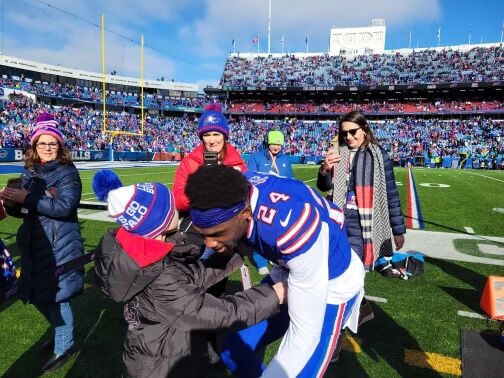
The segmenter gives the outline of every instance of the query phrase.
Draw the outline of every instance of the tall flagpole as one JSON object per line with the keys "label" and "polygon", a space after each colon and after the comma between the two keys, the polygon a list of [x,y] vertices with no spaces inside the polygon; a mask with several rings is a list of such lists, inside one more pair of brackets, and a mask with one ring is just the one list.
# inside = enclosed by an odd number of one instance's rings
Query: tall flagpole
{"label": "tall flagpole", "polygon": [[105,55],[105,25],[104,16],[103,12],[101,16],[102,46],[102,97],[103,107],[102,111],[103,121],[103,131],[107,130],[106,129],[106,78]]}
{"label": "tall flagpole", "polygon": [[472,27],[473,26],[469,25],[469,33],[468,40],[468,44],[471,45],[471,41]]}
{"label": "tall flagpole", "polygon": [[271,36],[271,0],[269,0],[269,5],[268,22],[268,54],[270,54],[270,50]]}
{"label": "tall flagpole", "polygon": [[501,37],[500,41],[501,45],[503,43],[504,31],[504,21],[502,22],[501,33]]}
{"label": "tall flagpole", "polygon": [[144,87],[145,83],[144,76],[144,36],[145,35],[141,34],[141,40],[140,67],[141,73],[140,77],[141,91],[141,133],[143,136],[144,132]]}
{"label": "tall flagpole", "polygon": [[260,39],[258,34],[257,36],[257,53],[259,56],[260,46]]}
{"label": "tall flagpole", "polygon": [[409,49],[411,49],[412,37],[412,31],[410,28],[409,39]]}
{"label": "tall flagpole", "polygon": [[437,36],[438,42],[437,46],[439,47],[440,46],[441,34],[441,28],[440,26],[438,30],[438,34]]}

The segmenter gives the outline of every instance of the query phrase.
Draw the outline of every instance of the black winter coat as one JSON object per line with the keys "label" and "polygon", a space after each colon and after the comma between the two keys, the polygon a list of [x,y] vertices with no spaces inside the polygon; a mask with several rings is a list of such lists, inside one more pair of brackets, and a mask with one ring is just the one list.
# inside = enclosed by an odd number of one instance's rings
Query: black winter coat
{"label": "black winter coat", "polygon": [[233,330],[253,325],[275,314],[278,309],[278,298],[270,285],[263,285],[219,299],[207,293],[207,289],[240,267],[244,260],[238,255],[234,255],[224,269],[209,268],[199,261],[200,247],[187,243],[183,234],[179,233],[166,240],[175,244],[169,255],[159,261],[141,269],[135,262],[121,247],[115,238],[115,231],[109,231],[101,240],[95,259],[95,268],[98,284],[107,296],[118,302],[126,302],[124,314],[129,324],[123,350],[124,377],[204,377],[208,365],[207,332],[226,329]]}
{"label": "black winter coat", "polygon": [[37,303],[45,303],[65,301],[83,289],[83,270],[77,270],[55,278],[55,271],[57,266],[81,256],[84,252],[77,215],[77,208],[81,198],[82,186],[79,174],[74,164],[65,165],[56,160],[43,165],[38,165],[31,169],[25,169],[21,177],[23,187],[29,192],[22,206],[23,222],[17,233],[17,241],[21,254],[21,277],[19,289],[19,298],[26,302]]}

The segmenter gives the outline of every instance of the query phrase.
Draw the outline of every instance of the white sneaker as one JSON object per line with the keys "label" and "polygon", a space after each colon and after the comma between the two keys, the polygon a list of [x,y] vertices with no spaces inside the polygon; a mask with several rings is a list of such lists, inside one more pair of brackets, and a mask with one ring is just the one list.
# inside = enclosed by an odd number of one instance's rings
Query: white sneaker
{"label": "white sneaker", "polygon": [[258,269],[258,273],[261,275],[268,275],[270,273],[268,268],[266,267],[262,267]]}

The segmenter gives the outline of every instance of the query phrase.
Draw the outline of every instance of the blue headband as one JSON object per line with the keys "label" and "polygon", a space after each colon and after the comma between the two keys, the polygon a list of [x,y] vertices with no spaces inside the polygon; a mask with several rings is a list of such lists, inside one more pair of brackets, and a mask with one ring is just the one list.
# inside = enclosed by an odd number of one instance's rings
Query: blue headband
{"label": "blue headband", "polygon": [[247,204],[247,200],[244,200],[236,204],[226,208],[215,208],[203,210],[194,208],[190,208],[190,215],[194,225],[200,228],[204,229],[216,226],[223,223],[232,218],[240,212]]}

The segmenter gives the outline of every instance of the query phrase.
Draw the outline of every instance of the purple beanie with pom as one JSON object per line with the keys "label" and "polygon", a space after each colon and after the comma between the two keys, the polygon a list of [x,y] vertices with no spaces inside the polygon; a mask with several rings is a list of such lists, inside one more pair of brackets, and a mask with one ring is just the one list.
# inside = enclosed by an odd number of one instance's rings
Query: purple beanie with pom
{"label": "purple beanie with pom", "polygon": [[204,111],[199,121],[197,129],[197,133],[198,137],[202,140],[204,134],[208,132],[215,131],[221,133],[225,136],[225,140],[229,138],[229,127],[228,122],[226,118],[222,113],[222,109],[220,104],[212,104],[206,106]]}
{"label": "purple beanie with pom", "polygon": [[41,113],[36,119],[36,125],[32,131],[30,143],[33,145],[34,141],[40,136],[45,134],[46,135],[50,135],[57,139],[63,146],[64,140],[62,135],[58,129],[59,124],[55,119],[53,115],[48,113]]}

